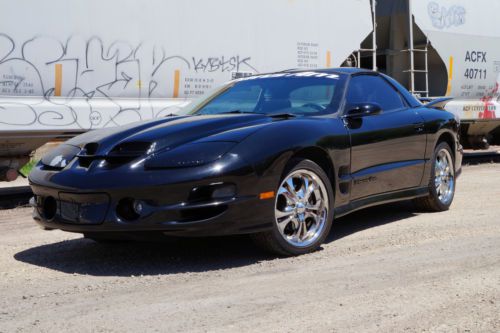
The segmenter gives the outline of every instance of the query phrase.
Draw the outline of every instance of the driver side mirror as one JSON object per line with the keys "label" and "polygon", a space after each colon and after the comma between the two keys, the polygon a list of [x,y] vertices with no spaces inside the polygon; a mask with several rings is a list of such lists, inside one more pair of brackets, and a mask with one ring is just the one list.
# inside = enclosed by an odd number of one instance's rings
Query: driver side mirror
{"label": "driver side mirror", "polygon": [[363,103],[361,104],[357,104],[349,106],[347,113],[344,115],[348,118],[359,118],[368,116],[377,115],[381,113],[382,109],[380,105],[376,103]]}

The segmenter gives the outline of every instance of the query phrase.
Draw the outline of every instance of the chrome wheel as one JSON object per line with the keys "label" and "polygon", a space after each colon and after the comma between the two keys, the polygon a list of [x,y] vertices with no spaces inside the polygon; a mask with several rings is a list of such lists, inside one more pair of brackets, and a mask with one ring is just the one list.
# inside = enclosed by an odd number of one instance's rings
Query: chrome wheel
{"label": "chrome wheel", "polygon": [[455,181],[453,161],[452,157],[447,149],[441,149],[438,153],[436,157],[435,166],[435,175],[434,182],[438,198],[442,204],[446,205],[450,204],[452,200],[454,195],[455,185]]}
{"label": "chrome wheel", "polygon": [[302,169],[293,172],[287,176],[280,186],[277,194],[275,206],[275,219],[281,236],[290,244],[297,247],[307,247],[314,243],[317,239],[321,237],[327,223],[329,208],[328,192],[325,185],[318,175],[311,171]]}

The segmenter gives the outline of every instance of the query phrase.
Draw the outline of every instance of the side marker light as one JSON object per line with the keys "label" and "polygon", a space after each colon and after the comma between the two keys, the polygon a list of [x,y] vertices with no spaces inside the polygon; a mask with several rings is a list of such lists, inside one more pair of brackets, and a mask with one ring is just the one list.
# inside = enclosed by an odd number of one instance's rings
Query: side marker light
{"label": "side marker light", "polygon": [[269,191],[271,192],[266,192],[260,193],[259,198],[261,199],[259,200],[264,200],[271,199],[275,197],[275,192],[273,191]]}

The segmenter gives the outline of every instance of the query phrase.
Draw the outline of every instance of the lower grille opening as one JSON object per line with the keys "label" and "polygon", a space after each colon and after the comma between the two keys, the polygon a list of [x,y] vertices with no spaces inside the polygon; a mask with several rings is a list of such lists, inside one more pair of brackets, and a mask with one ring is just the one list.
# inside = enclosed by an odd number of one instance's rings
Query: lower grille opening
{"label": "lower grille opening", "polygon": [[227,210],[227,205],[221,205],[221,206],[201,208],[191,209],[181,211],[181,222],[189,222],[205,220],[215,217],[223,213]]}
{"label": "lower grille opening", "polygon": [[229,183],[220,183],[214,184],[193,188],[190,193],[188,199],[189,202],[199,202],[231,198],[236,196],[236,185]]}

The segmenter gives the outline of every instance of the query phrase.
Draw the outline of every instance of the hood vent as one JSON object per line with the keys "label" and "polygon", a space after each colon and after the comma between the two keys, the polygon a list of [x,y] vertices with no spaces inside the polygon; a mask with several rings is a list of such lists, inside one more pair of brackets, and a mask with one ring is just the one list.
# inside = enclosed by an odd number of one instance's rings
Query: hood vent
{"label": "hood vent", "polygon": [[126,142],[120,144],[113,148],[113,150],[109,153],[110,157],[111,155],[124,156],[128,156],[132,155],[139,156],[148,152],[152,145],[150,142]]}
{"label": "hood vent", "polygon": [[99,147],[99,144],[97,143],[89,143],[84,146],[84,151],[81,153],[83,154],[91,156],[95,155]]}
{"label": "hood vent", "polygon": [[88,168],[94,159],[98,159],[97,158],[96,154],[99,147],[99,143],[89,143],[84,146],[82,151],[77,155],[79,161],[79,165],[83,167]]}
{"label": "hood vent", "polygon": [[142,156],[150,152],[152,148],[152,144],[149,142],[126,142],[118,145],[112,149],[112,150],[105,158],[108,163],[115,164],[122,164],[130,162],[141,156]]}
{"label": "hood vent", "polygon": [[85,145],[83,151],[78,156],[80,166],[87,168],[91,165],[94,160],[105,160],[112,165],[118,165],[127,163],[132,161],[139,157],[148,153],[153,149],[153,145],[149,142],[125,142],[116,146],[106,155],[101,155],[97,153],[99,147],[97,143],[90,143]]}

